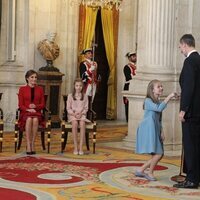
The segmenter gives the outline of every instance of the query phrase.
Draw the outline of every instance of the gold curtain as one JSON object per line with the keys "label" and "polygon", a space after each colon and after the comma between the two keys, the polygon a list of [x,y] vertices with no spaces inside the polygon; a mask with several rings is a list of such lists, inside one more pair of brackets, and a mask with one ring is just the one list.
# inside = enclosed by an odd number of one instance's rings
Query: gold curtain
{"label": "gold curtain", "polygon": [[109,119],[116,119],[117,103],[117,99],[116,101],[117,96],[116,87],[116,58],[117,48],[118,26],[119,12],[115,9],[110,10],[106,9],[101,9],[101,13],[103,32],[105,44],[106,54],[109,66],[110,72],[108,80],[108,92],[107,101],[106,118]]}
{"label": "gold curtain", "polygon": [[[90,48],[92,43],[92,40],[94,36],[95,31],[96,19],[98,9],[96,7],[96,9],[89,7],[87,7],[81,4],[79,8],[79,36],[78,51],[79,49],[78,56],[79,54],[78,61],[78,66],[83,59],[83,56],[80,55],[80,53],[83,49]],[[79,67],[78,67],[78,71],[77,72],[79,71]],[[79,73],[78,74],[79,76]]]}

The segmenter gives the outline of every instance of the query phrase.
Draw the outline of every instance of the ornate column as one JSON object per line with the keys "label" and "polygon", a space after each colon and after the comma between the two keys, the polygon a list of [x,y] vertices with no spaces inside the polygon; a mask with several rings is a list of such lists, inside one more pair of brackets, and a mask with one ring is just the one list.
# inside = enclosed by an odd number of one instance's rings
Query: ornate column
{"label": "ornate column", "polygon": [[[164,97],[171,92],[179,90],[178,83],[178,76],[176,73],[176,64],[175,59],[177,46],[175,38],[175,12],[176,2],[173,0],[139,0],[138,27],[138,48],[137,53],[138,57],[137,74],[131,82],[130,87],[128,92],[123,92],[129,99],[129,112],[128,135],[123,142],[125,146],[133,148],[135,145],[135,138],[138,125],[143,117],[143,104],[146,93],[148,83],[152,80],[155,79],[161,80],[164,88]],[[178,120],[178,115],[179,105],[178,101],[172,101],[168,104],[168,108],[163,113],[163,126],[166,134],[165,149],[170,150],[175,150],[180,148],[181,140],[180,124]]]}
{"label": "ornate column", "polygon": [[173,63],[173,58],[175,45],[175,35],[174,31],[175,21],[175,0],[160,0],[162,1],[154,0],[140,0],[139,3],[138,28],[138,60],[139,70],[137,70],[141,72],[156,73],[173,73],[175,69]]}

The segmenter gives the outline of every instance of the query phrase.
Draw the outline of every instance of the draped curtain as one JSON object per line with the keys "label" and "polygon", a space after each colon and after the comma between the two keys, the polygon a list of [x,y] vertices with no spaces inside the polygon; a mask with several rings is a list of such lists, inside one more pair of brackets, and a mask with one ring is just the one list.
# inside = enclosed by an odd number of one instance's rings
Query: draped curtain
{"label": "draped curtain", "polygon": [[117,96],[116,87],[116,60],[117,46],[117,42],[118,34],[117,36],[118,30],[118,18],[119,12],[114,9],[110,10],[106,9],[101,9],[101,15],[103,31],[105,46],[107,59],[108,61],[110,72],[108,80],[108,92],[107,101],[106,118],[109,119],[114,119],[116,118],[116,114],[117,100],[116,101]]}
{"label": "draped curtain", "polygon": [[[109,119],[115,119],[116,117],[116,113],[117,103],[116,98],[117,94],[116,89],[116,61],[118,30],[118,26],[119,12],[115,9],[110,10],[106,9],[101,9],[101,13],[103,32],[105,46],[107,59],[108,61],[110,72],[108,80],[108,94],[107,99],[106,118]],[[90,48],[91,46],[95,31],[96,19],[98,9],[96,9],[82,5],[80,5],[79,12],[79,36],[78,51],[79,49],[78,65],[78,67],[83,58],[80,54],[81,51],[86,48]],[[79,74],[79,67],[78,69],[78,76]]]}
{"label": "draped curtain", "polygon": [[79,54],[78,63],[79,65],[83,58],[81,54],[80,56],[80,52],[84,49],[92,47],[91,46],[95,31],[96,19],[98,9],[96,7],[96,9],[89,7],[87,7],[81,4],[79,8],[79,19],[80,17],[79,24],[79,41],[78,45]]}

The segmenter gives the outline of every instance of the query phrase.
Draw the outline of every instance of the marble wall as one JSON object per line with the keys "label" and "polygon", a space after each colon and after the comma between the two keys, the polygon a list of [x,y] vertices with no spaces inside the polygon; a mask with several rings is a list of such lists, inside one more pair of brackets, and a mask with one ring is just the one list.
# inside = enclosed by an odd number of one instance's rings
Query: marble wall
{"label": "marble wall", "polygon": [[[17,96],[18,88],[25,83],[24,76],[25,72],[29,69],[33,69],[37,70],[41,67],[46,65],[46,61],[41,56],[37,49],[38,42],[46,38],[46,34],[49,32],[57,32],[56,42],[60,47],[60,56],[54,61],[54,66],[58,68],[61,72],[65,74],[62,85],[61,94],[65,94],[71,91],[73,81],[76,76],[77,57],[78,25],[78,20],[79,16],[78,9],[78,5],[71,5],[69,0],[42,0],[44,1],[36,0],[11,0],[7,1],[3,1],[2,10],[3,10],[2,17],[0,53],[0,91],[3,92],[2,100],[0,106],[4,108],[5,120],[5,130],[13,130],[15,115],[15,111],[17,107]],[[10,61],[7,59],[8,43],[9,39],[8,34],[8,27],[11,23],[11,18],[9,12],[10,3],[16,2],[16,13],[15,17],[16,23],[15,48],[16,52],[15,59]],[[63,109],[63,102],[61,101],[60,111]]]}

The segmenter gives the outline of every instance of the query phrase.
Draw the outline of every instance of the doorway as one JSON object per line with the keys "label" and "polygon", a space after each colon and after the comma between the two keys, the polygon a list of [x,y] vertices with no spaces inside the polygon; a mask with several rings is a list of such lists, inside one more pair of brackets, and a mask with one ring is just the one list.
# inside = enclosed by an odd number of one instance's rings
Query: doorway
{"label": "doorway", "polygon": [[107,92],[108,88],[107,83],[109,75],[109,67],[106,55],[105,45],[104,42],[102,25],[101,18],[101,14],[100,9],[97,14],[96,24],[95,31],[95,42],[97,45],[97,47],[95,49],[95,61],[96,61],[98,65],[97,74],[98,79],[100,79],[100,80],[97,87],[97,91],[94,99],[93,106],[93,110],[96,112],[98,121],[99,120],[105,120],[106,118],[107,95]]}

